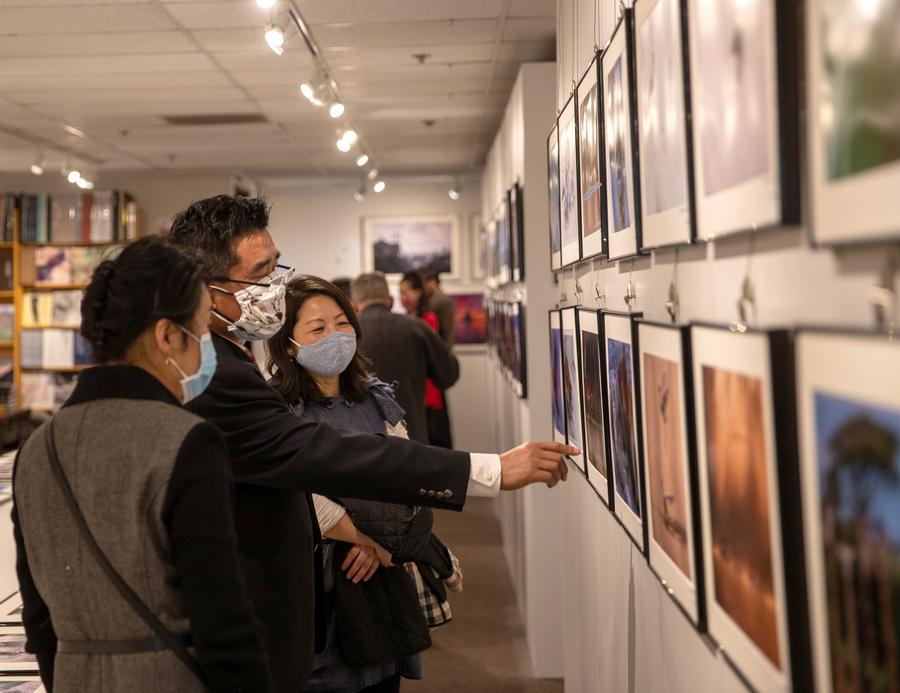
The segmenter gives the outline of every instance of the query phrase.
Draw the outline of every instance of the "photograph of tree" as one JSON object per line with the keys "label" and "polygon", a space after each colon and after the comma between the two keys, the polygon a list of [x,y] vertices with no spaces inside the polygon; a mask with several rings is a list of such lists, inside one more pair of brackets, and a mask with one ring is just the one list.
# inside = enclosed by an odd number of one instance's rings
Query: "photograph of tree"
{"label": "photograph of tree", "polygon": [[770,513],[778,510],[769,507],[769,486],[766,435],[763,420],[763,384],[759,378],[704,365],[702,379],[710,529],[715,600],[775,666],[781,668],[774,584]]}
{"label": "photograph of tree", "polygon": [[816,452],[822,532],[827,620],[832,690],[836,693],[854,693],[862,691],[900,691],[900,412],[817,391],[814,397]]}

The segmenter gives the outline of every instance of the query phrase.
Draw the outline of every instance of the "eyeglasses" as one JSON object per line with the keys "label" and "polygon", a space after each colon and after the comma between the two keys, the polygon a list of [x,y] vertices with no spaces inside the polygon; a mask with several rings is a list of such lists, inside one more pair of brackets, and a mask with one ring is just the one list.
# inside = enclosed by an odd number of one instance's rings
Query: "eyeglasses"
{"label": "eyeglasses", "polygon": [[215,277],[210,280],[212,281],[238,283],[255,286],[265,287],[269,287],[276,284],[286,283],[293,276],[294,268],[286,265],[278,264],[274,268],[282,270],[281,274],[273,277],[276,273],[274,270],[268,276],[272,279],[268,282],[256,282],[245,280],[240,280],[227,277]]}

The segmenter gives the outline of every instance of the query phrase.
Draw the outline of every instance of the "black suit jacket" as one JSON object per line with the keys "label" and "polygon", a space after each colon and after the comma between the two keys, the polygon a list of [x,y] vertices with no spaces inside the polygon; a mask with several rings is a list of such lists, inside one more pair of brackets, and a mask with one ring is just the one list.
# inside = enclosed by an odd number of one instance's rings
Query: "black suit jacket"
{"label": "black suit jacket", "polygon": [[[214,339],[218,362],[215,377],[205,392],[188,407],[217,426],[225,438],[235,479],[235,516],[238,541],[250,596],[263,627],[276,690],[282,693],[298,693],[312,669],[315,635],[315,591],[314,551],[317,528],[307,492],[404,504],[424,504],[455,510],[463,509],[471,465],[468,454],[423,446],[400,438],[377,435],[339,432],[326,424],[301,421],[265,379],[250,356],[232,342],[216,335]],[[428,491],[441,491],[443,497],[429,496]]]}
{"label": "black suit jacket", "polygon": [[406,413],[407,430],[411,439],[421,442],[428,442],[428,436],[424,400],[426,378],[430,378],[441,391],[455,384],[459,377],[459,363],[438,335],[423,320],[391,312],[387,306],[377,304],[366,307],[359,316],[361,331],[360,351],[372,361],[377,375],[382,380],[389,383],[398,382],[396,397]]}

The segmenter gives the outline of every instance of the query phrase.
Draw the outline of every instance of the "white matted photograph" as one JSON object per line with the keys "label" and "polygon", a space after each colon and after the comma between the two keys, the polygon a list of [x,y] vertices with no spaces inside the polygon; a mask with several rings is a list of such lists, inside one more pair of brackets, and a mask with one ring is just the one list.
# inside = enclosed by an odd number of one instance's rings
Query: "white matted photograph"
{"label": "white matted photograph", "polygon": [[469,215],[469,224],[468,231],[470,258],[470,278],[475,279],[482,279],[485,275],[486,236],[480,213],[476,212]]}
{"label": "white matted photograph", "polygon": [[638,321],[643,446],[645,469],[644,480],[648,525],[648,557],[651,567],[694,625],[701,624],[701,607],[698,591],[703,576],[698,575],[697,552],[699,537],[695,529],[697,511],[694,485],[696,478],[692,446],[693,439],[691,390],[685,355],[689,347],[689,328],[677,325]]}
{"label": "white matted photograph", "polygon": [[[801,330],[796,338],[797,408],[809,625],[815,687],[820,693],[840,693],[844,691],[900,690],[898,659],[900,652],[900,537],[900,347],[886,337],[869,333]],[[851,622],[865,627],[847,628]]]}
{"label": "white matted photograph", "polygon": [[552,416],[553,438],[556,442],[566,443],[566,423],[562,347],[562,325],[561,314],[559,310],[550,310],[549,315],[549,328],[550,352]]}
{"label": "white matted photograph", "polygon": [[641,317],[640,313],[632,314],[602,311],[606,372],[607,408],[609,432],[609,466],[614,497],[613,511],[641,552],[645,551],[644,530],[644,507],[642,477],[642,453],[639,441],[638,375],[634,363],[636,344],[635,318]]}
{"label": "white matted photograph", "polygon": [[638,254],[641,246],[640,217],[640,206],[636,189],[637,161],[633,155],[634,147],[632,124],[633,112],[632,104],[631,41],[632,10],[626,9],[601,59],[601,69],[605,120],[604,131],[606,162],[608,237],[608,256],[610,260],[630,257]]}
{"label": "white matted photograph", "polygon": [[581,368],[582,374],[584,437],[583,453],[585,460],[585,469],[588,480],[603,500],[609,505],[608,460],[605,427],[605,415],[603,407],[603,360],[601,324],[598,311],[579,307],[578,312],[579,336],[579,345],[581,352]]}
{"label": "white matted photograph", "polygon": [[559,141],[558,132],[558,126],[555,124],[548,137],[547,144],[548,190],[548,202],[551,263],[551,269],[556,270],[562,267],[561,254],[560,215],[561,214],[560,195]]}
{"label": "white matted photograph", "polygon": [[578,312],[575,306],[561,309],[562,341],[562,363],[564,406],[566,419],[567,443],[580,449],[582,454],[569,457],[584,472],[584,432],[582,415],[581,382],[581,364],[579,344]]}
{"label": "white matted photograph", "polygon": [[598,58],[596,54],[577,86],[578,112],[579,127],[578,132],[580,176],[581,215],[580,228],[582,251],[582,257],[589,258],[605,252],[605,232],[604,228],[606,207],[605,178],[605,169],[602,163],[601,121],[600,116],[601,93],[598,87]]}
{"label": "white matted photograph", "polygon": [[685,93],[685,63],[683,59],[682,14],[683,0],[638,0],[635,6],[636,69],[638,104],[642,228],[642,247],[647,249],[692,242],[693,228],[689,182],[689,131]]}
{"label": "white matted photograph", "polygon": [[459,220],[456,214],[436,215],[376,217],[364,217],[362,221],[362,254],[364,271],[375,271],[398,276],[410,271],[431,270],[441,272],[445,279],[455,279],[460,277],[460,241]]}
{"label": "white matted photograph", "polygon": [[695,415],[697,434],[699,486],[708,631],[753,689],[775,693],[788,693],[792,688],[781,520],[775,410],[770,332],[754,331],[741,334],[722,327],[696,325],[691,327]]}
{"label": "white matted photograph", "polygon": [[558,119],[559,135],[560,203],[561,263],[565,266],[578,261],[581,257],[579,222],[580,194],[579,187],[577,117],[574,93],[562,111]]}
{"label": "white matted photograph", "polygon": [[694,173],[698,235],[707,240],[723,235],[773,226],[784,221],[783,204],[794,181],[782,166],[782,147],[796,147],[796,143],[780,142],[780,115],[786,123],[792,116],[787,104],[780,104],[778,90],[779,73],[776,36],[776,0],[748,0],[741,2],[723,2],[719,0],[688,0],[694,152]]}
{"label": "white matted photograph", "polygon": [[897,48],[900,35],[900,5],[895,2],[871,2],[864,5],[836,0],[811,0],[806,5],[806,38],[808,71],[809,190],[812,234],[816,244],[836,244],[900,237],[900,109],[900,52]]}

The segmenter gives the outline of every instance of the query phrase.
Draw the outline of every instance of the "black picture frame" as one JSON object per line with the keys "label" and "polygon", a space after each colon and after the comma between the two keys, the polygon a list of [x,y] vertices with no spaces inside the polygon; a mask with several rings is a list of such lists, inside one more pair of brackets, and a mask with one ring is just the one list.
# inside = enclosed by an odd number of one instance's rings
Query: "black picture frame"
{"label": "black picture frame", "polygon": [[[605,121],[601,116],[603,112],[603,92],[599,66],[601,53],[597,52],[593,57],[588,68],[583,74],[576,87],[576,115],[578,122],[578,149],[580,206],[579,219],[579,228],[582,259],[608,256],[608,229],[604,133]],[[584,168],[586,159],[584,122],[587,117],[591,118],[597,139],[595,164],[598,184],[596,188],[586,193],[583,187],[585,183]],[[599,204],[599,227],[588,233],[588,228],[586,197],[597,196]],[[595,104],[592,115],[586,112],[589,107],[584,104],[592,90],[595,96]],[[600,233],[599,238],[591,238],[596,233]],[[587,89],[588,95],[584,93]]]}
{"label": "black picture frame", "polygon": [[[706,631],[706,608],[703,563],[703,539],[699,506],[699,476],[697,460],[693,372],[689,325],[668,323],[638,318],[639,347],[638,352],[641,374],[641,427],[644,456],[644,478],[647,520],[648,563],[670,597],[684,615],[701,633]],[[647,393],[651,376],[647,368],[647,355],[669,360],[676,359],[677,373],[681,378],[682,448],[682,469],[687,501],[685,529],[690,529],[690,534],[686,536],[686,557],[690,564],[692,576],[688,578],[678,571],[677,563],[656,539],[653,521],[653,497],[651,486],[654,465],[649,448],[651,436],[647,412],[649,400]],[[661,344],[654,343],[655,331],[671,336]]]}
{"label": "black picture frame", "polygon": [[[610,480],[610,497],[613,501],[612,508],[615,516],[640,552],[646,557],[648,543],[647,532],[642,430],[640,424],[641,392],[639,364],[634,360],[639,348],[637,319],[643,317],[643,313],[602,310],[604,342],[604,358],[606,374],[605,403],[606,426],[609,432],[608,445]],[[619,474],[617,463],[618,452],[614,434],[615,421],[626,412],[615,413],[611,395],[613,384],[610,374],[612,366],[609,349],[611,340],[627,344],[629,348],[628,360],[631,373],[631,403],[633,458],[635,469],[634,487],[632,491],[639,506],[638,514],[618,490],[617,481]]]}
{"label": "black picture frame", "polygon": [[[572,461],[585,475],[583,450],[584,432],[582,387],[581,380],[581,352],[580,348],[578,314],[577,306],[568,306],[561,309],[563,379],[567,437],[567,444],[582,450],[581,454],[568,456]],[[566,342],[567,332],[571,332],[573,368],[574,374],[574,383],[567,376],[566,367],[569,363],[566,352]]]}
{"label": "black picture frame", "polygon": [[[604,160],[607,167],[608,255],[610,260],[629,259],[643,254],[640,173],[640,153],[638,147],[638,129],[637,93],[635,88],[634,35],[634,16],[632,8],[625,8],[620,19],[601,56],[600,67],[600,78],[604,95],[603,110],[606,121],[604,129]],[[614,195],[615,179],[610,173],[612,169],[612,149],[609,141],[612,136],[609,118],[614,109],[608,93],[610,72],[619,69],[617,80],[622,80],[621,89],[622,105],[627,111],[621,115],[623,135],[628,141],[622,143],[622,154],[626,172],[624,184],[634,203],[631,209],[625,199],[625,208],[631,223],[616,229],[612,220],[616,207],[612,202]],[[630,158],[630,172],[628,165],[626,158]]]}
{"label": "black picture frame", "polygon": [[[790,330],[751,328],[741,325],[694,322],[690,324],[695,396],[697,453],[703,545],[707,630],[711,638],[718,642],[729,665],[752,690],[799,691],[812,690],[807,628],[798,627],[807,617],[800,479],[796,429],[794,351]],[[746,500],[751,492],[739,485],[738,459],[745,459],[746,470],[752,465],[752,444],[764,445],[766,512],[768,527],[774,627],[777,636],[777,663],[742,626],[735,611],[749,610],[742,618],[750,618],[759,630],[764,602],[747,606],[746,594],[739,600],[731,599],[731,613],[718,600],[713,558],[717,537],[710,517],[707,412],[721,412],[728,422],[743,422],[749,432],[757,418],[761,436],[749,436],[737,450],[746,452],[744,458],[728,455],[728,493],[744,495],[745,508],[754,507],[751,512],[738,513],[729,545],[736,548],[759,507]],[[716,401],[707,409],[705,390],[719,387],[713,373],[706,379],[705,367],[724,372],[729,379],[722,391],[734,394],[740,381],[760,380],[759,418],[748,411],[747,416]],[[722,552],[721,585],[731,580],[726,562],[735,560]],[[735,503],[721,503],[720,508],[734,511]],[[753,479],[752,492],[759,493],[759,479]],[[749,536],[764,536],[758,531],[750,531]],[[777,521],[772,522],[772,514],[777,512]]]}
{"label": "black picture frame", "polygon": [[[751,143],[749,151],[764,151],[768,165],[765,172],[747,173],[746,177],[706,194],[705,180],[704,103],[706,86],[701,73],[723,63],[719,55],[701,54],[701,37],[697,26],[698,16],[708,17],[709,7],[700,8],[697,0],[688,0],[687,8],[690,79],[693,112],[694,170],[697,236],[705,240],[800,223],[801,219],[799,125],[799,45],[802,38],[798,27],[801,4],[776,0],[752,0],[752,5],[765,5],[758,15],[774,22],[774,26],[764,25],[764,35],[754,35],[750,46],[743,35],[730,39],[728,51],[738,50],[733,46],[741,46],[741,65],[748,64],[747,50],[760,45],[763,53],[762,63],[773,66],[772,74],[763,75],[763,108],[771,96],[772,103],[765,113],[768,135],[764,144]],[[734,154],[729,161],[747,161],[750,156]],[[722,79],[710,77],[707,82],[722,88]],[[719,186],[723,173],[718,172],[709,178]],[[709,151],[728,151],[718,141]],[[745,128],[740,137],[744,143],[751,139]],[[727,35],[727,29],[720,29],[712,35]],[[750,87],[745,84],[742,93],[749,93]],[[717,10],[731,5],[715,4]],[[738,112],[746,110],[739,105]]]}
{"label": "black picture frame", "polygon": [[[655,249],[695,243],[697,234],[694,170],[693,115],[692,111],[688,28],[687,0],[634,0],[634,87],[637,109],[636,113],[638,150],[642,159],[638,185],[641,191],[641,250],[645,252]],[[681,111],[679,115],[682,124],[681,131],[684,137],[684,206],[672,206],[650,215],[651,200],[647,193],[647,177],[651,168],[648,158],[651,154],[645,142],[643,126],[647,117],[641,101],[642,72],[640,31],[642,27],[641,18],[649,4],[654,3],[650,13],[660,11],[665,1],[674,5],[677,15],[678,36],[671,38],[678,43],[675,50],[680,61],[680,69],[676,70],[677,77],[680,81]],[[686,214],[687,219],[678,219]]]}
{"label": "black picture frame", "polygon": [[552,308],[548,313],[548,334],[550,350],[551,390],[551,429],[554,441],[565,444],[567,440],[565,406],[564,381],[562,371],[562,329],[561,310]]}
{"label": "black picture frame", "polygon": [[[579,346],[581,350],[582,388],[582,419],[584,426],[584,469],[588,481],[602,502],[612,511],[615,501],[611,486],[610,457],[610,431],[606,406],[606,392],[607,384],[604,331],[601,310],[578,307]],[[599,371],[596,377],[590,378],[595,387],[599,384],[599,402],[594,403],[594,397],[590,397],[590,407],[594,413],[589,412],[589,396],[587,383],[589,367],[593,365],[594,357],[589,358],[588,353],[595,350],[585,345],[585,333],[596,335],[596,365]],[[589,423],[597,416],[596,407],[599,407],[599,444],[602,448],[602,469],[592,462],[598,454],[592,441],[596,440],[595,435],[591,432],[594,427]]]}
{"label": "black picture frame", "polygon": [[516,283],[525,281],[525,250],[523,190],[521,186],[517,180],[507,192],[507,201],[510,239],[511,259],[511,281]]}
{"label": "black picture frame", "polygon": [[549,219],[548,228],[550,246],[551,270],[554,271],[562,268],[561,255],[561,210],[560,187],[559,150],[558,122],[557,118],[547,138],[548,203],[548,215]]}
{"label": "black picture frame", "polygon": [[528,399],[528,389],[527,362],[526,316],[523,302],[516,302],[510,304],[511,308],[512,328],[514,343],[516,369],[514,373],[514,378],[516,393],[520,399]]}

